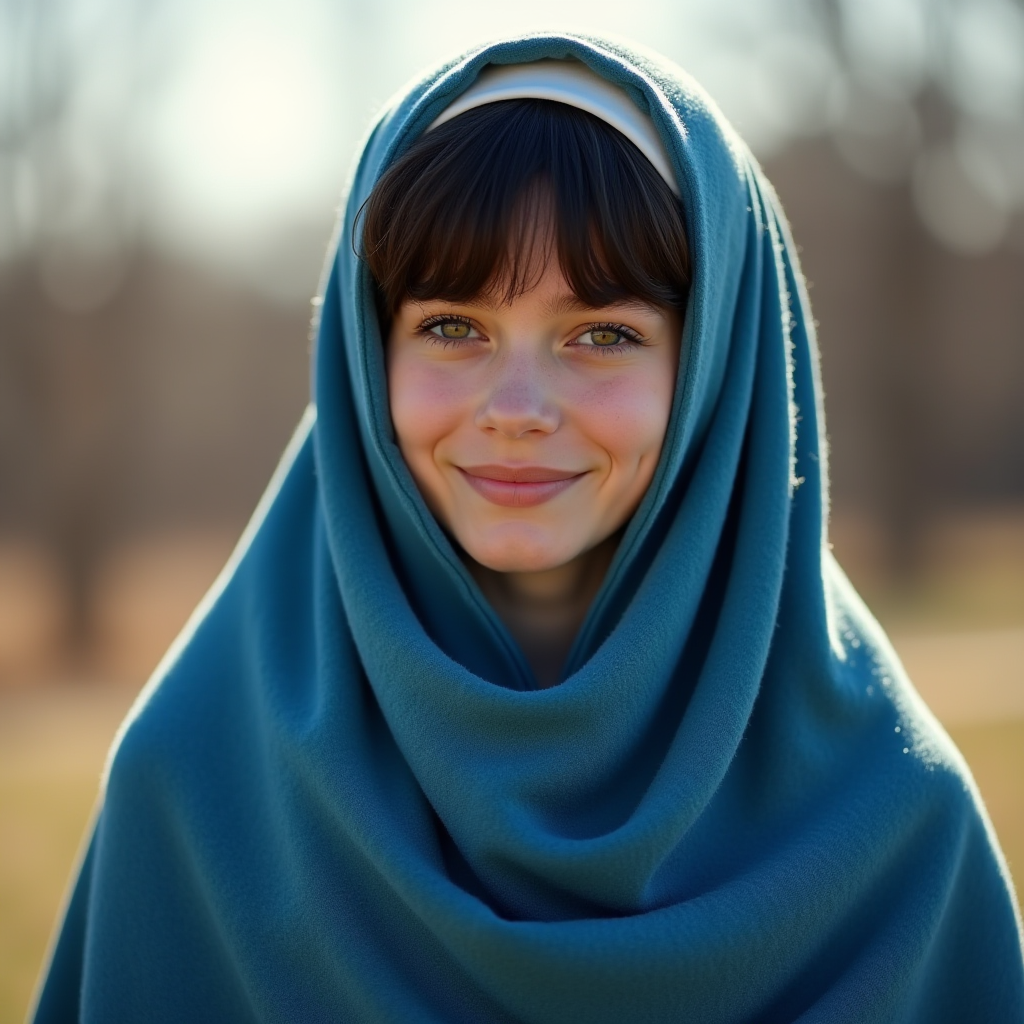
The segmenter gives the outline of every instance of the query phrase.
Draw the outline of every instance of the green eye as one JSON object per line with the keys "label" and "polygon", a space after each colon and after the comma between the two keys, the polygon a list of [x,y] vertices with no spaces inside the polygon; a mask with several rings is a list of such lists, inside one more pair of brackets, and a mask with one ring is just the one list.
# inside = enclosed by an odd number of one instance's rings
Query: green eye
{"label": "green eye", "polygon": [[576,338],[572,344],[577,347],[588,348],[596,348],[626,352],[644,344],[643,339],[629,326],[612,323],[594,325]]}
{"label": "green eye", "polygon": [[447,339],[458,340],[464,339],[468,337],[471,329],[469,324],[452,320],[436,326],[439,327],[441,336]]}

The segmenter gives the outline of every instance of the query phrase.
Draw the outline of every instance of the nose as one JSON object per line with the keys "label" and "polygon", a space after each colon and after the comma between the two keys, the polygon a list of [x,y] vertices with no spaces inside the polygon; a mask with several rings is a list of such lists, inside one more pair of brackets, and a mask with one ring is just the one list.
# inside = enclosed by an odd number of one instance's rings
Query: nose
{"label": "nose", "polygon": [[508,354],[494,366],[494,373],[487,395],[476,416],[476,425],[482,429],[496,432],[511,440],[534,432],[549,434],[557,429],[560,420],[557,404],[553,399],[545,369],[531,353]]}

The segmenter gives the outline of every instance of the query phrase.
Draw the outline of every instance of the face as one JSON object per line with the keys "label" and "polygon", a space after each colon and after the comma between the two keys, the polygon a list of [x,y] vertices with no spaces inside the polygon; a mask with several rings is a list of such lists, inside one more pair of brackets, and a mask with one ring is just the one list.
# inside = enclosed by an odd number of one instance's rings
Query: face
{"label": "face", "polygon": [[594,310],[580,304],[553,259],[533,289],[508,303],[490,302],[485,295],[467,303],[405,301],[395,319],[386,342],[391,413],[399,447],[429,508],[472,559],[500,572],[535,572],[556,568],[594,548],[625,524],[637,507],[653,477],[668,423],[680,353],[681,320],[678,313],[632,301]]}

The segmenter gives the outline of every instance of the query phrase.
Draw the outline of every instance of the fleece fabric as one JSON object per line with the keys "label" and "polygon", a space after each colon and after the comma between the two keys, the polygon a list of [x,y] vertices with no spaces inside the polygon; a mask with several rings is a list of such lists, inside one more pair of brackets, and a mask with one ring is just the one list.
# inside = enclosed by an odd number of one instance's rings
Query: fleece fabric
{"label": "fleece fabric", "polygon": [[[1024,1017],[1020,928],[1006,866],[965,763],[909,683],[892,649],[828,552],[825,438],[813,321],[795,250],[777,199],[745,146],[697,84],[668,62],[606,39],[541,34],[482,46],[429,72],[387,108],[369,135],[354,172],[322,298],[315,353],[313,402],[233,560],[130,714],[112,753],[100,809],[39,997],[35,1022],[198,1022],[537,1023],[889,1022],[1018,1024]],[[383,170],[488,66],[546,59],[576,59],[625,90],[658,130],[677,173],[695,267],[671,422],[656,477],[629,526],[556,688],[536,689],[527,663],[420,498],[392,436],[372,281],[350,245],[356,213]]]}

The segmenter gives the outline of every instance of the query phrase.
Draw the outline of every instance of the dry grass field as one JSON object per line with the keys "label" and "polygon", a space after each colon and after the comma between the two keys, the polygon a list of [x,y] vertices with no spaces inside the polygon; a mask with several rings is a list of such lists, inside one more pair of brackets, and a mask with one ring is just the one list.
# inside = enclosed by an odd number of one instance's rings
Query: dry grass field
{"label": "dry grass field", "polygon": [[[133,695],[127,688],[83,684],[0,690],[0,1024],[15,1024],[23,1019],[81,838],[89,822],[105,752]],[[965,723],[950,730],[972,766],[1011,865],[1024,875],[1024,717],[995,723],[972,720],[970,713]],[[940,643],[936,663],[945,664],[950,656]],[[925,647],[914,656],[926,668]]]}
{"label": "dry grass field", "polygon": [[105,752],[132,697],[128,691],[81,685],[0,691],[0,1023],[11,1024],[22,1021],[75,857],[93,808]]}

